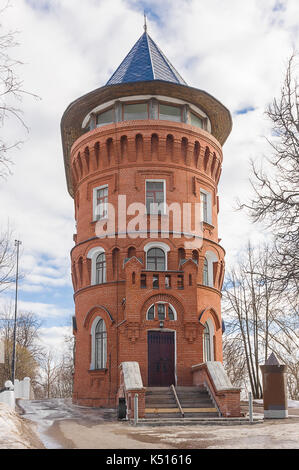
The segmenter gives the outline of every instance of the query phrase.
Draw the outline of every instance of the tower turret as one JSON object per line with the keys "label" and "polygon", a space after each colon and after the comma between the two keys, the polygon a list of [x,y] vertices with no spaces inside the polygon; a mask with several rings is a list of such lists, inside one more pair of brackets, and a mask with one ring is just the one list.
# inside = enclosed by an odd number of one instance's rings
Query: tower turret
{"label": "tower turret", "polygon": [[[229,111],[216,99],[204,91],[189,87],[149,35],[146,30],[105,85],[74,101],[64,113],[61,124],[63,149],[68,190],[74,201],[77,230],[71,255],[76,316],[75,320],[76,352],[74,383],[74,400],[80,404],[94,406],[115,406],[119,387],[119,367],[122,362],[138,361],[144,386],[192,385],[192,366],[207,361],[222,361],[222,327],[220,302],[224,271],[224,251],[218,240],[218,185],[222,164],[222,147],[230,132],[232,124]],[[189,215],[201,203],[202,233],[190,233]]]}

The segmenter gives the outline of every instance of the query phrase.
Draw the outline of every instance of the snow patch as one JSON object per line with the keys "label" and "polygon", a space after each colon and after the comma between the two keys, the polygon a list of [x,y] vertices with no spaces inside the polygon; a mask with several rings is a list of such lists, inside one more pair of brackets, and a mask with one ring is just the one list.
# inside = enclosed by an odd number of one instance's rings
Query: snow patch
{"label": "snow patch", "polygon": [[33,447],[29,440],[24,435],[22,427],[22,420],[17,413],[12,410],[7,404],[0,403],[0,449],[28,449]]}

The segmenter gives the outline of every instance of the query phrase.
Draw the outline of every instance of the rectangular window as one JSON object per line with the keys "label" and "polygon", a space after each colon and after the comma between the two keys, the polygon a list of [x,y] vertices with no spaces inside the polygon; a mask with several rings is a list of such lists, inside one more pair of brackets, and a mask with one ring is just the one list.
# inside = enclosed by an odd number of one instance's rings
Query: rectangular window
{"label": "rectangular window", "polygon": [[166,307],[165,304],[159,304],[157,305],[158,315],[158,320],[162,321],[165,320],[166,317],[165,308]]}
{"label": "rectangular window", "polygon": [[131,120],[148,119],[148,104],[146,103],[140,103],[136,104],[130,104],[124,105],[124,120]]}
{"label": "rectangular window", "polygon": [[141,288],[145,288],[147,287],[146,282],[146,275],[142,274],[141,273],[140,282],[140,286]]}
{"label": "rectangular window", "polygon": [[158,275],[154,275],[153,278],[153,289],[159,289],[159,277]]}
{"label": "rectangular window", "polygon": [[170,289],[171,287],[171,277],[170,275],[166,275],[165,278],[165,287],[166,289]]}
{"label": "rectangular window", "polygon": [[203,124],[203,120],[193,113],[191,111],[190,115],[191,121],[191,125],[194,126],[202,128],[204,127]]}
{"label": "rectangular window", "polygon": [[208,224],[212,225],[212,206],[211,193],[208,192],[204,190],[200,190],[200,201],[202,204],[202,218],[203,222],[210,223]]}
{"label": "rectangular window", "polygon": [[159,107],[159,119],[162,120],[168,120],[177,122],[181,122],[181,109],[180,107],[168,105],[160,104]]}
{"label": "rectangular window", "polygon": [[114,122],[114,109],[112,108],[108,110],[101,113],[97,115],[96,122],[97,127],[99,127],[105,125],[110,124]]}
{"label": "rectangular window", "polygon": [[165,213],[165,181],[146,181],[146,208],[147,214],[154,214]]}
{"label": "rectangular window", "polygon": [[180,289],[184,289],[184,276],[182,275],[178,275],[177,278],[177,288]]}
{"label": "rectangular window", "polygon": [[108,218],[108,185],[100,187],[94,189],[93,204],[93,211],[94,221]]}

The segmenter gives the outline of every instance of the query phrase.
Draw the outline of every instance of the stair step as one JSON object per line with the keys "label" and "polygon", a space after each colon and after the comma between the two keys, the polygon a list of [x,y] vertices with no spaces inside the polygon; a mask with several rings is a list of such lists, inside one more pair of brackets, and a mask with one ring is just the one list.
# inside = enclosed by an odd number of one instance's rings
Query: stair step
{"label": "stair step", "polygon": [[180,413],[180,410],[176,407],[170,408],[172,407],[166,408],[158,408],[152,407],[154,408],[145,408],[145,413],[151,413],[155,414],[157,413],[161,414],[162,413]]}

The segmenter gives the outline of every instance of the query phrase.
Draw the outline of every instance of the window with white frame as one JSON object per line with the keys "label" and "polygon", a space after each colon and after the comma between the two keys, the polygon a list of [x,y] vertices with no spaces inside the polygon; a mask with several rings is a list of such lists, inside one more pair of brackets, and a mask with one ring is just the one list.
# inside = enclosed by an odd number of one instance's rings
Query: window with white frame
{"label": "window with white frame", "polygon": [[160,213],[164,214],[165,212],[166,193],[165,188],[165,180],[146,180],[146,208],[147,214],[158,214]]}
{"label": "window with white frame", "polygon": [[108,218],[108,185],[104,185],[106,186],[101,186],[94,189],[93,192],[93,217],[94,221]]}
{"label": "window with white frame", "polygon": [[93,370],[101,369],[105,369],[107,364],[107,333],[105,321],[98,315],[94,320],[91,327],[91,360],[90,369]]}
{"label": "window with white frame", "polygon": [[211,193],[208,192],[202,189],[200,191],[200,201],[202,205],[202,218],[203,222],[210,223],[208,224],[212,225],[212,202]]}
{"label": "window with white frame", "polygon": [[96,369],[103,369],[106,367],[107,349],[107,335],[105,323],[103,319],[102,319],[98,321],[95,331],[95,358],[96,364],[95,362]]}
{"label": "window with white frame", "polygon": [[203,338],[203,358],[204,362],[210,361],[214,361],[214,337],[215,331],[214,326],[212,321],[209,317],[204,325]]}
{"label": "window with white frame", "polygon": [[105,252],[104,248],[100,246],[97,246],[91,249],[90,249],[86,257],[91,260],[91,285],[101,284],[106,282],[106,259]]}
{"label": "window with white frame", "polygon": [[218,262],[218,258],[216,254],[212,251],[208,250],[205,254],[203,270],[203,285],[211,287],[214,287],[214,264]]}
{"label": "window with white frame", "polygon": [[205,362],[210,361],[211,361],[211,356],[210,337],[210,331],[208,323],[205,323],[203,340],[204,344],[204,358]]}
{"label": "window with white frame", "polygon": [[102,253],[98,255],[96,259],[96,284],[102,284],[106,282],[106,260],[105,253]]}
{"label": "window with white frame", "polygon": [[203,275],[203,285],[208,286],[209,286],[209,270],[208,261],[206,257],[204,258]]}
{"label": "window with white frame", "polygon": [[165,252],[160,248],[151,248],[147,253],[147,268],[148,270],[159,271],[164,271],[166,267]]}
{"label": "window with white frame", "polygon": [[154,304],[149,308],[147,312],[146,319],[150,321],[153,320],[165,321],[166,320],[173,321],[177,320],[177,315],[176,311],[172,305],[166,302],[160,302],[155,304]]}

